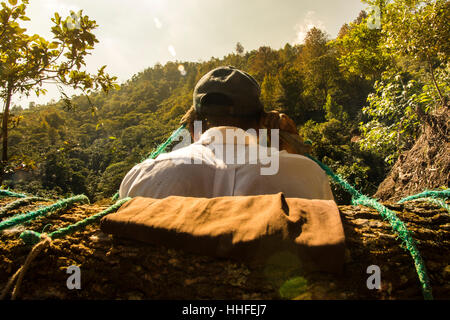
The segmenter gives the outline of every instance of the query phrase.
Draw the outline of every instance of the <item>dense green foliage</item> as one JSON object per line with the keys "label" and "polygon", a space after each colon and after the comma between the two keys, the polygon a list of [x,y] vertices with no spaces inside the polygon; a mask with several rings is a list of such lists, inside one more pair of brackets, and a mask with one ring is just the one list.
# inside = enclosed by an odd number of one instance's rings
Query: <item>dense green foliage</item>
{"label": "dense green foliage", "polygon": [[[439,1],[405,1],[399,0],[387,5],[382,1],[382,21],[389,29],[389,36],[383,29],[369,29],[366,14],[362,13],[352,24],[343,26],[337,38],[332,40],[318,28],[310,29],[303,45],[287,45],[278,51],[265,46],[247,53],[239,42],[235,52],[220,59],[214,58],[202,63],[184,62],[169,62],[163,66],[158,64],[135,75],[118,90],[105,93],[95,92],[89,95],[90,103],[86,96],[73,96],[70,108],[62,101],[46,105],[34,106],[24,110],[16,106],[12,110],[15,116],[21,116],[20,124],[10,133],[11,158],[19,165],[3,180],[3,186],[36,193],[54,192],[62,194],[84,193],[92,199],[99,199],[114,194],[126,172],[169,136],[182,116],[191,105],[193,88],[202,75],[217,66],[230,65],[250,72],[262,86],[262,100],[267,110],[280,110],[294,119],[302,136],[312,142],[314,156],[325,163],[364,193],[372,194],[401,150],[409,148],[419,133],[421,121],[420,112],[430,112],[439,105],[440,96],[448,98],[448,66],[447,62],[448,46],[439,43],[445,37],[440,30],[435,50],[422,55],[400,46],[401,37],[409,37],[415,49],[421,42],[400,30],[396,22],[402,8],[416,4],[433,12],[439,21],[449,5]],[[347,202],[350,197],[336,187],[335,195],[339,202]],[[430,71],[440,89],[439,95],[430,76]],[[182,74],[178,68],[182,63],[186,72]],[[415,13],[411,9],[406,18]]]}
{"label": "dense green foliage", "polygon": [[[90,54],[98,40],[92,32],[97,26],[96,22],[83,14],[81,10],[77,13],[71,11],[71,15],[63,20],[57,12],[52,19],[53,25],[51,29],[52,40],[48,40],[36,34],[30,35],[26,33],[27,29],[21,27],[22,21],[30,20],[25,14],[29,0],[8,0],[8,2],[0,2],[1,7],[0,12],[0,97],[4,102],[2,116],[0,138],[2,142],[2,153],[0,165],[0,182],[3,178],[5,173],[9,171],[14,164],[9,161],[8,144],[9,139],[8,135],[10,125],[15,125],[21,118],[10,117],[10,109],[12,98],[15,94],[29,95],[31,91],[38,95],[47,91],[42,87],[44,83],[53,83],[59,87],[68,86],[79,89],[88,94],[101,88],[105,93],[118,86],[115,82],[116,77],[112,77],[105,73],[106,66],[101,67],[96,74],[90,74],[84,69],[86,56]],[[66,104],[70,105],[70,99],[64,97]]]}
{"label": "dense green foliage", "polygon": [[374,86],[374,91],[368,97],[368,106],[363,109],[363,113],[368,117],[369,121],[360,125],[364,139],[361,142],[361,147],[366,150],[370,150],[384,157],[390,165],[395,161],[401,151],[410,148],[418,136],[426,114],[434,112],[438,108],[447,106],[450,91],[449,78],[450,67],[448,60],[450,53],[450,49],[448,40],[450,35],[450,3],[444,0],[430,1],[408,1],[398,0],[383,6],[383,15],[381,21],[383,29],[377,31],[378,39],[373,46],[377,47],[380,57],[390,57],[389,61],[385,59],[387,64]]}

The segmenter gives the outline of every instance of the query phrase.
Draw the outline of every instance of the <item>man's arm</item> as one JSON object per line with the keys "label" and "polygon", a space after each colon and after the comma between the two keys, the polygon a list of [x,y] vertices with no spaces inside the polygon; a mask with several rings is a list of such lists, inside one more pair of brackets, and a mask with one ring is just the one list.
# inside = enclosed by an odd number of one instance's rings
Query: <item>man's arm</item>
{"label": "man's arm", "polygon": [[[143,169],[143,162],[136,165],[127,173],[121,183],[119,190],[119,198],[122,199],[129,196],[131,190],[135,182]],[[149,160],[144,161],[148,163]]]}

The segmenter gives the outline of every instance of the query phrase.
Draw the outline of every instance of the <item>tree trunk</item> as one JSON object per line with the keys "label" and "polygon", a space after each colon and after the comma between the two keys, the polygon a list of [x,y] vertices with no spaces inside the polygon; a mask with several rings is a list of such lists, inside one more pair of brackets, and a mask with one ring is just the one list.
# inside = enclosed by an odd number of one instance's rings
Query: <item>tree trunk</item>
{"label": "tree trunk", "polygon": [[9,112],[12,94],[12,86],[10,82],[8,82],[7,93],[3,115],[2,124],[2,135],[1,135],[3,143],[2,156],[2,161],[4,165],[7,163],[8,159],[7,151],[8,145],[8,128]]}
{"label": "tree trunk", "polygon": [[[281,299],[286,298],[309,299],[423,299],[420,286],[411,256],[400,245],[389,224],[373,209],[363,207],[339,206],[346,237],[346,259],[342,275],[302,272],[294,256],[284,253],[268,258],[266,263],[261,265],[246,265],[236,261],[196,255],[173,249],[114,238],[99,231],[98,223],[62,239],[54,240],[52,246],[45,252],[41,252],[32,263],[24,278],[19,295],[20,299],[241,299]],[[428,271],[435,299],[450,299],[450,217],[446,211],[428,203],[414,202],[400,205],[387,205],[406,223],[416,242]],[[31,248],[24,245],[18,237],[23,228],[15,228],[0,234],[0,289],[3,289],[8,279],[24,262]],[[107,206],[85,205],[67,210],[65,214],[55,213],[45,218],[34,221],[25,228],[40,231],[49,223],[48,232],[83,219],[102,210]],[[65,272],[69,265],[78,265],[81,271],[81,290],[68,290],[66,284],[69,275]],[[381,290],[367,288],[368,268],[372,264],[381,268]],[[281,289],[287,280],[301,277],[302,284],[289,290]],[[41,202],[24,209],[30,210],[45,203]],[[8,201],[2,199],[0,207]]]}
{"label": "tree trunk", "polygon": [[444,106],[445,104],[445,100],[439,87],[435,78],[434,71],[430,60],[428,60],[428,63],[433,83],[438,94],[442,105]]}

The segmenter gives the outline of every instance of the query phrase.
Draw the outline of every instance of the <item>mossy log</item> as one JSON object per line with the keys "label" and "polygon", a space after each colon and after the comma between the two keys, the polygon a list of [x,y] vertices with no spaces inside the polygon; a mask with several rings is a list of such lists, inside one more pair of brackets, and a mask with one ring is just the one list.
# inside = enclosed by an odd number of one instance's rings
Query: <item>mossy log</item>
{"label": "mossy log", "polygon": [[[423,299],[412,258],[393,233],[389,224],[373,209],[357,206],[339,206],[346,237],[346,260],[343,273],[339,275],[320,273],[304,273],[296,257],[283,252],[268,258],[264,265],[246,265],[238,261],[196,255],[168,248],[155,246],[112,237],[101,232],[98,223],[64,238],[54,240],[49,248],[35,258],[25,276],[19,292],[19,299],[253,299]],[[427,202],[411,202],[404,204],[387,204],[407,225],[417,243],[428,271],[435,299],[450,299],[450,217],[447,211]],[[23,243],[19,236],[24,229],[49,232],[81,220],[102,210],[109,205],[79,205],[0,233],[0,289],[4,288],[9,278],[24,262],[31,248]],[[367,267],[371,265],[378,265],[381,270],[381,288],[369,290],[366,284],[368,276]],[[78,265],[81,271],[81,289],[68,289],[66,283],[69,276],[66,272],[69,265]],[[38,202],[10,213],[10,215],[34,209],[46,202]],[[14,199],[5,198],[0,201],[1,207]]]}

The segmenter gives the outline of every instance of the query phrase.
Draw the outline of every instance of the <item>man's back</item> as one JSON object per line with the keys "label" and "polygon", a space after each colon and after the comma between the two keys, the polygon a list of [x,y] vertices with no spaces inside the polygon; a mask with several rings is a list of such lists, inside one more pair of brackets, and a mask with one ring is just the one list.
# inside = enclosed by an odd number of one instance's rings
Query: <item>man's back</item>
{"label": "man's back", "polygon": [[[171,195],[212,198],[212,197],[269,194],[283,192],[286,197],[294,197],[312,199],[329,199],[334,200],[327,176],[318,165],[306,157],[300,155],[287,153],[286,151],[275,152],[259,145],[257,159],[251,157],[257,145],[256,138],[248,135],[242,129],[232,128],[237,136],[244,135],[251,138],[240,144],[239,139],[230,141],[212,141],[211,137],[220,134],[224,136],[224,128],[211,128],[204,133],[198,141],[188,146],[166,154],[162,154],[156,160],[147,160],[135,166],[125,177],[120,188],[120,198],[140,196],[156,198],[164,198]],[[277,161],[276,167],[268,161]],[[230,149],[235,150],[230,158]],[[244,151],[245,155],[239,152]]]}

